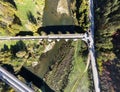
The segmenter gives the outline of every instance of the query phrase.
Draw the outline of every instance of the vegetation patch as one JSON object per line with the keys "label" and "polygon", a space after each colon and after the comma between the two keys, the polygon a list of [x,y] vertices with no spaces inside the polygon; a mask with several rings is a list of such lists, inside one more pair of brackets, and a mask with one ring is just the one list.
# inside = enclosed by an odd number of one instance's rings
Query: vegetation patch
{"label": "vegetation patch", "polygon": [[89,4],[88,0],[72,0],[71,8],[72,10],[73,16],[75,20],[75,24],[81,26],[79,27],[83,27],[81,28],[85,30],[83,31],[87,31],[87,29],[88,29],[90,25],[89,18]]}
{"label": "vegetation patch", "polygon": [[81,44],[85,44],[80,41],[76,41],[78,42],[73,42],[73,43],[75,47],[73,48],[75,48],[74,57],[72,58],[74,58],[72,62],[72,66],[73,66],[70,73],[68,78],[69,78],[68,84],[66,88],[65,87],[65,92],[78,92],[76,91],[85,92],[89,92],[89,83],[88,76],[87,72],[84,73],[85,68],[86,66],[85,67],[86,57],[82,56],[83,51],[82,53],[81,50]]}
{"label": "vegetation patch", "polygon": [[46,1],[42,0],[16,0],[18,1],[10,0],[3,0],[1,1],[0,2],[0,30],[1,28],[0,35],[2,36],[6,35],[15,36],[16,34],[17,33],[21,31],[33,31],[31,32],[36,33],[37,29],[41,26],[42,22],[42,17],[43,13],[44,3]]}
{"label": "vegetation patch", "polygon": [[[120,50],[119,45],[119,41],[117,39],[120,37],[119,32],[120,28],[119,24],[120,20],[120,2],[119,0],[109,0],[105,1],[101,0],[96,0],[95,3],[95,27],[96,25],[95,36],[96,45],[97,55],[97,60],[99,67],[99,73],[101,77],[100,78],[101,82],[100,82],[102,86],[102,92],[110,91],[115,92],[119,91],[117,90],[119,89],[114,86],[116,85],[117,87],[117,81],[120,81],[120,79],[119,79],[115,82],[111,75],[112,75],[112,69],[117,68],[115,69],[120,68],[119,65],[119,61],[118,59],[120,58],[119,54]],[[116,69],[116,73],[114,70],[114,74],[117,76],[119,76],[117,71]],[[118,64],[113,64],[116,62]],[[108,66],[109,66],[109,68],[107,67]],[[107,66],[106,65],[107,64]]]}

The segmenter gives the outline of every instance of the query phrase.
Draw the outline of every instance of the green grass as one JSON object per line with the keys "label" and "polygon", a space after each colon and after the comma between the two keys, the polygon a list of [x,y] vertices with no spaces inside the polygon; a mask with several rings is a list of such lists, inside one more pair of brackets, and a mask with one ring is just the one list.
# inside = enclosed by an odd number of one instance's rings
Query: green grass
{"label": "green grass", "polygon": [[9,41],[5,40],[2,41],[1,39],[0,44],[0,49],[4,47],[4,45],[7,45],[9,49],[11,45],[15,45],[17,41],[10,41],[8,40]]}
{"label": "green grass", "polygon": [[19,2],[16,0],[17,8],[18,8],[17,12],[17,16],[21,19],[23,26],[22,30],[29,30],[25,27],[26,26],[24,25],[28,23],[28,19],[27,14],[29,11],[35,16],[36,16],[35,13],[36,15],[35,10],[35,2],[34,4],[33,0],[23,0],[23,2]]}
{"label": "green grass", "polygon": [[[21,31],[29,31],[36,32],[37,30],[42,24],[43,11],[45,3],[45,0],[15,0],[15,2],[17,9],[16,9],[13,7],[12,6],[10,3],[2,1],[0,1],[0,4],[4,6],[1,8],[2,10],[0,13],[0,21],[5,22],[7,27],[3,29],[0,26],[0,34],[1,36],[8,35],[15,36],[17,32],[18,34],[20,30]],[[19,21],[17,20],[13,22],[11,21],[13,21],[15,17],[13,16],[16,16],[19,20]],[[19,25],[18,22],[22,24],[23,25]],[[5,31],[6,30],[8,31]]]}
{"label": "green grass", "polygon": [[69,82],[66,88],[65,87],[65,92],[76,92],[76,90],[79,90],[81,92],[88,92],[89,84],[89,82],[87,73],[88,72],[84,73],[85,67],[86,67],[84,61],[83,63],[84,59],[83,57],[78,55],[80,50],[82,49],[80,49],[81,41],[77,41],[75,44],[74,42],[75,46],[75,51],[73,64],[73,68],[69,76]]}

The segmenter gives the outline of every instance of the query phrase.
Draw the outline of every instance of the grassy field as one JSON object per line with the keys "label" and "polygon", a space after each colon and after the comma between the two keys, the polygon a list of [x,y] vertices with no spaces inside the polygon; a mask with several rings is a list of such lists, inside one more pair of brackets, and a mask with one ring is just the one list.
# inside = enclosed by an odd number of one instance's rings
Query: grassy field
{"label": "grassy field", "polygon": [[[30,0],[23,0],[21,3],[19,0],[17,1],[16,2],[17,7],[18,11],[17,9],[17,14],[21,20],[22,22],[23,28],[20,30],[30,30],[31,28],[31,31],[34,31],[31,26],[39,28],[37,27],[40,26],[40,25],[37,26],[37,17],[38,17],[42,18],[42,11],[43,13],[44,3],[46,1],[42,0],[34,0],[36,1]],[[37,12],[40,12],[41,14],[41,15],[38,15]],[[32,21],[36,21],[35,25]],[[31,14],[30,16],[28,15]],[[31,17],[30,19],[28,18]],[[31,24],[30,22],[31,21]]]}
{"label": "grassy field", "polygon": [[23,2],[19,2],[19,0],[17,2],[16,0],[17,10],[18,8],[17,12],[17,16],[21,19],[23,27],[22,31],[23,30],[28,30],[25,26],[26,23],[27,25],[28,21],[27,13],[30,12],[34,15],[32,16],[35,16],[35,8],[34,10],[35,6],[34,2],[31,1],[33,0],[23,0]]}
{"label": "grassy field", "polygon": [[84,73],[85,68],[86,66],[84,61],[86,61],[85,57],[82,57],[79,53],[80,50],[81,52],[81,44],[84,44],[80,42],[82,41],[76,41],[78,42],[73,42],[74,45],[75,43],[75,51],[74,55],[73,68],[69,76],[69,81],[67,87],[65,88],[65,92],[78,92],[79,89],[79,92],[89,92],[89,83],[88,76],[87,72]]}
{"label": "grassy field", "polygon": [[10,1],[0,1],[0,35],[7,35],[5,36],[9,35],[13,35],[11,36],[15,35],[21,31],[30,31],[34,33],[36,32],[38,28],[42,25],[43,9],[44,9],[45,1],[43,0],[15,0],[15,1],[11,3]]}

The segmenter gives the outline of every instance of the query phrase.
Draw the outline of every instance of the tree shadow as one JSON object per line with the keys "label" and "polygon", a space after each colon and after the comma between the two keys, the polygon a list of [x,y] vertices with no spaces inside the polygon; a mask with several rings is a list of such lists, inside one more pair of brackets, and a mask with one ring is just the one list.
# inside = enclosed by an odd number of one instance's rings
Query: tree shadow
{"label": "tree shadow", "polygon": [[22,76],[27,82],[32,82],[34,85],[42,90],[42,92],[55,92],[44,82],[45,81],[41,79],[41,78],[34,74],[26,68],[24,67],[22,67],[20,71],[19,70],[18,75]]}
{"label": "tree shadow", "polygon": [[12,52],[13,57],[15,57],[17,52],[20,51],[27,51],[27,50],[26,46],[24,42],[20,40],[21,41],[18,41],[15,45],[11,45],[10,48],[11,54]]}
{"label": "tree shadow", "polygon": [[2,64],[1,66],[11,73],[14,74],[15,73],[12,65],[8,64]]}
{"label": "tree shadow", "polygon": [[34,33],[31,31],[20,31],[20,32],[15,35],[18,36],[25,36],[30,35],[28,36],[33,36]]}
{"label": "tree shadow", "polygon": [[1,52],[9,51],[8,45],[4,44],[3,48],[1,48]]}
{"label": "tree shadow", "polygon": [[109,89],[107,90],[114,90],[115,92],[119,92],[120,90],[120,86],[119,88],[120,82],[120,69],[119,64],[120,66],[120,60],[119,59],[116,59],[112,60],[108,60],[106,63],[105,61],[103,65],[105,70],[104,71],[105,75],[104,76],[106,84],[106,86],[109,86]]}
{"label": "tree shadow", "polygon": [[45,32],[48,36],[50,33],[59,34],[59,33],[66,34],[68,31],[70,34],[79,33],[84,33],[85,31],[81,28],[83,27],[72,25],[56,25],[54,26],[50,26],[40,27],[37,31],[38,34],[42,35],[41,32]]}
{"label": "tree shadow", "polygon": [[17,8],[16,4],[14,0],[2,0],[5,2],[9,2],[11,4],[17,9]]}
{"label": "tree shadow", "polygon": [[113,37],[112,41],[113,47],[113,51],[118,58],[120,59],[120,29],[116,29],[118,30],[113,34],[112,38]]}
{"label": "tree shadow", "polygon": [[102,83],[103,90],[109,90],[107,91],[111,90],[115,90],[113,91],[118,92],[120,91],[120,86],[119,88],[120,82],[120,29],[116,29],[118,30],[112,35],[113,39],[112,40],[113,48],[113,52],[116,56],[118,58],[116,58],[112,60],[110,60],[103,62],[103,66],[102,64],[103,68],[103,70],[101,79],[103,84]]}
{"label": "tree shadow", "polygon": [[76,9],[75,13],[76,11],[76,16],[77,20],[79,20],[81,15],[79,11],[80,7],[82,1],[78,0],[76,0]]}
{"label": "tree shadow", "polygon": [[22,26],[22,23],[20,19],[17,15],[14,14],[14,18],[12,23],[14,24],[18,24],[18,25]]}
{"label": "tree shadow", "polygon": [[34,16],[31,12],[32,11],[28,11],[27,14],[28,19],[31,23],[36,24],[37,24],[36,18]]}

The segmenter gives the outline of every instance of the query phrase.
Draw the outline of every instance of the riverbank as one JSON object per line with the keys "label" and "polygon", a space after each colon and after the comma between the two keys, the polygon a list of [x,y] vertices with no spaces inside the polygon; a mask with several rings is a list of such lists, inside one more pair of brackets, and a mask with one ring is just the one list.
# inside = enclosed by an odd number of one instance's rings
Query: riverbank
{"label": "riverbank", "polygon": [[[44,40],[41,41],[37,40],[31,41],[33,40],[23,41],[15,41],[10,42],[10,41],[3,43],[4,42],[0,42],[4,44],[1,47],[1,53],[0,51],[1,56],[1,60],[3,64],[9,64],[13,66],[15,72],[18,73],[21,69],[22,66],[26,67],[26,68],[44,81],[48,87],[57,92],[65,91],[66,92],[71,92],[70,87],[74,87],[72,88],[72,92],[81,91],[79,90],[88,92],[89,90],[89,81],[87,71],[84,76],[81,77],[82,74],[85,68],[87,52],[87,49],[86,44],[79,40],[75,42],[72,40],[68,40],[67,42],[63,39],[59,41],[59,42],[55,40],[51,42]],[[58,25],[63,26],[62,28],[64,29],[64,26],[69,25],[76,26],[82,26],[82,28],[85,32],[88,27],[88,10],[87,3],[85,0],[80,2],[77,0],[73,0],[71,3],[70,0],[63,0],[65,1],[59,0],[54,0],[54,2],[51,2],[51,0],[47,0],[44,2],[45,6],[43,14],[41,19],[41,14],[39,19],[43,21],[39,23],[43,26],[54,26]],[[33,19],[32,22],[30,17],[29,23],[31,20],[32,24],[32,25],[36,25],[36,17],[32,16]],[[22,34],[25,35],[26,33],[22,32],[23,33],[19,32],[18,35]],[[34,35],[35,30],[32,30],[32,35]],[[34,13],[31,11],[31,13],[29,11],[29,15],[30,14]],[[79,32],[84,31],[80,29],[79,29]],[[31,35],[31,31],[27,32]],[[17,3],[24,4],[24,3],[17,2]],[[26,17],[25,14],[23,18],[27,18]],[[54,34],[51,31],[50,34]],[[42,87],[44,91],[44,85]],[[69,30],[66,30],[64,31],[68,31],[69,34]],[[21,7],[17,7],[19,8],[18,11]],[[27,11],[25,10],[24,14]],[[26,26],[23,23],[24,27]],[[54,44],[50,43],[54,42]],[[22,80],[26,81],[24,79],[24,78]],[[31,6],[34,7],[34,6],[35,5]],[[39,14],[39,13],[40,12],[36,13]],[[28,20],[24,19],[26,20],[24,22]],[[33,2],[28,2],[31,3]],[[86,5],[85,7],[83,6]]]}

